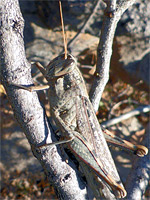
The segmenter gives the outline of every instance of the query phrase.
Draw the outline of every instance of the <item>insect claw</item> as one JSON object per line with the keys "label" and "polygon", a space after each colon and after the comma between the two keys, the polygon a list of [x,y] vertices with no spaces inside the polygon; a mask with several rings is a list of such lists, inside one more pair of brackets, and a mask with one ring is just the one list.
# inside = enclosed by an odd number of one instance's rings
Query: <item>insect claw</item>
{"label": "insect claw", "polygon": [[148,150],[145,146],[141,145],[136,145],[137,149],[135,153],[137,153],[135,154],[139,156],[142,157],[148,154]]}
{"label": "insect claw", "polygon": [[126,190],[124,188],[119,185],[115,186],[115,187],[113,191],[116,197],[119,198],[124,198],[127,194]]}

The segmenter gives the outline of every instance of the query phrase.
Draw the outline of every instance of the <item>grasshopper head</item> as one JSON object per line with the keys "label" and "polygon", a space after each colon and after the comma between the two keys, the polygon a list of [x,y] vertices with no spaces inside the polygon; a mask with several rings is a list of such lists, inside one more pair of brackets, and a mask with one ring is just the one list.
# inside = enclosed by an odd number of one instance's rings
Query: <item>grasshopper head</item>
{"label": "grasshopper head", "polygon": [[52,60],[47,67],[45,76],[47,80],[48,80],[61,77],[64,76],[64,75],[69,73],[73,70],[76,65],[76,61],[75,59],[71,54],[67,55],[67,59],[64,58],[64,54],[61,55]]}

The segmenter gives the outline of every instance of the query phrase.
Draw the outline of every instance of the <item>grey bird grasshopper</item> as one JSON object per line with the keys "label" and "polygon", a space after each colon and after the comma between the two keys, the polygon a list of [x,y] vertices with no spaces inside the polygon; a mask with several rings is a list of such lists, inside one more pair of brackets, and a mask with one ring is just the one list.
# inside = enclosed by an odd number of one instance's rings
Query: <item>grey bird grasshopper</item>
{"label": "grey bird grasshopper", "polygon": [[[55,122],[61,134],[62,141],[55,143],[57,144],[66,143],[67,146],[75,156],[82,166],[82,168],[85,167],[85,163],[89,167],[93,173],[91,176],[95,176],[95,175],[104,181],[118,198],[122,198],[126,196],[126,192],[124,188],[115,181],[113,177],[109,174],[105,168],[105,164],[102,162],[102,158],[103,152],[101,152],[101,147],[105,142],[104,136],[100,133],[100,126],[95,114],[87,93],[85,84],[81,74],[77,66],[75,58],[71,55],[67,55],[67,57],[65,60],[64,54],[57,57],[49,63],[49,64],[45,70],[41,65],[37,64],[37,66],[48,81],[48,85],[44,86],[30,86],[32,87],[19,86],[20,88],[25,89],[31,92],[32,91],[39,90],[45,88],[49,88],[49,98],[51,115]],[[112,134],[107,130],[103,129],[104,134],[106,139],[109,143],[117,145],[130,151],[140,156],[146,155],[148,151],[147,148],[141,145],[134,145],[129,142],[120,139]],[[109,154],[108,148],[104,150]],[[85,175],[89,179],[89,174]]]}
{"label": "grey bird grasshopper", "polygon": [[[37,66],[47,80],[49,85],[43,86],[32,86],[30,87],[20,86],[13,84],[13,85],[31,92],[36,90],[49,89],[49,93],[50,111],[53,118],[61,134],[61,141],[55,143],[55,145],[58,144],[66,143],[67,146],[75,156],[79,162],[87,179],[88,183],[94,191],[94,186],[98,190],[101,185],[100,180],[104,181],[111,191],[119,198],[123,198],[126,196],[126,192],[124,188],[117,183],[110,171],[108,173],[107,167],[103,161],[102,157],[104,153],[100,147],[106,143],[105,138],[109,143],[117,145],[122,147],[140,156],[146,155],[148,151],[147,148],[141,145],[134,145],[117,137],[113,135],[107,130],[103,129],[104,136],[100,131],[101,129],[88,96],[83,78],[77,66],[75,58],[71,55],[66,55],[62,54],[50,62],[46,69],[37,63]],[[103,148],[110,160],[111,156],[108,147]],[[94,193],[97,198],[101,195],[97,191]]]}

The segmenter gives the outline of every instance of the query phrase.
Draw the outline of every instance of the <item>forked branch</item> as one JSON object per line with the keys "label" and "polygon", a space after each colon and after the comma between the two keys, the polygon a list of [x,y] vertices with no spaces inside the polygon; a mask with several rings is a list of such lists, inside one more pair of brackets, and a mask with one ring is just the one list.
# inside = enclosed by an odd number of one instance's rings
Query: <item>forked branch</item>
{"label": "forked branch", "polygon": [[98,109],[102,94],[107,83],[109,79],[109,75],[110,61],[112,53],[112,46],[117,24],[121,17],[121,16],[125,11],[130,6],[136,1],[134,0],[123,0],[125,1],[120,0],[116,1],[117,0],[107,0],[103,1],[105,2],[107,6],[104,12],[103,24],[102,27],[99,44],[97,50],[97,62],[95,75],[95,79],[90,92],[90,99],[96,112]]}

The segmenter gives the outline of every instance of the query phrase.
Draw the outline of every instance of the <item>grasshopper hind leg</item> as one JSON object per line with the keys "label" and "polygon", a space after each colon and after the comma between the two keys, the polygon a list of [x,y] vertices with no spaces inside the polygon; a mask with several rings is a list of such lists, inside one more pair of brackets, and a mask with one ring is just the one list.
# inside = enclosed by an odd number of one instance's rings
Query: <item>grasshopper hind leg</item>
{"label": "grasshopper hind leg", "polygon": [[108,130],[102,127],[102,128],[106,141],[112,145],[117,146],[125,150],[133,153],[138,156],[142,157],[146,155],[147,155],[148,151],[148,150],[145,146],[141,145],[137,145],[133,144],[132,143],[122,139],[118,137],[113,134]]}
{"label": "grasshopper hind leg", "polygon": [[31,86],[26,86],[20,85],[13,83],[9,83],[9,84],[18,88],[18,89],[22,89],[26,90],[30,92],[42,90],[48,89],[49,87],[49,85],[45,85]]}

